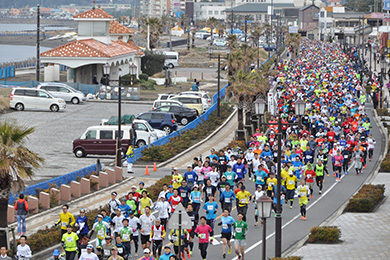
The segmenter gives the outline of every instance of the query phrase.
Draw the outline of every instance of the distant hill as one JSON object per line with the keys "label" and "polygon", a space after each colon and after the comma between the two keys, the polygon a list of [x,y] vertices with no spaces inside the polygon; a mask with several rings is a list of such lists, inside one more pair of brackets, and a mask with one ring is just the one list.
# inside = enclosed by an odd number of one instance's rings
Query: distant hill
{"label": "distant hill", "polygon": [[[90,5],[92,6],[93,1],[91,0],[10,0],[0,0],[0,8],[21,8],[27,6],[31,6],[29,7],[35,6],[39,4],[44,7],[50,7],[54,8],[60,5],[76,4],[77,5]],[[96,3],[107,3],[110,1],[106,0],[97,0]],[[123,2],[125,1],[116,1],[114,0],[115,3]]]}

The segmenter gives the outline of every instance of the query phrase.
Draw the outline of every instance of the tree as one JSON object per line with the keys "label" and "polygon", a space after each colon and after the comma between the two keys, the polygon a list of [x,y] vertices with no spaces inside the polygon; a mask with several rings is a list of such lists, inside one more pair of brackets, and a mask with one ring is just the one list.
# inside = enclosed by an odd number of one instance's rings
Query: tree
{"label": "tree", "polygon": [[151,17],[149,18],[145,16],[141,17],[140,21],[142,25],[141,29],[141,33],[147,40],[147,34],[148,32],[147,27],[149,23],[149,32],[150,36],[149,40],[150,48],[153,49],[158,47],[158,45],[159,39],[163,32],[163,24],[161,19],[156,17]]}
{"label": "tree", "polygon": [[[7,213],[9,197],[11,191],[21,192],[25,188],[24,179],[27,178],[32,178],[34,175],[34,170],[39,168],[44,159],[36,153],[31,151],[24,146],[25,142],[29,135],[34,132],[34,128],[22,127],[16,125],[16,124],[5,121],[6,122],[0,122],[0,210],[1,214],[0,223],[0,228],[7,228]],[[6,245],[6,235],[2,231],[0,234],[0,245]]]}
{"label": "tree", "polygon": [[302,36],[298,33],[290,33],[288,34],[287,35],[286,42],[286,46],[290,46],[292,49],[292,58],[295,58],[296,51],[297,51],[302,41]]}
{"label": "tree", "polygon": [[213,32],[217,27],[219,23],[219,22],[215,17],[211,17],[207,20],[206,25],[206,26],[210,28],[211,30],[211,43],[209,44],[213,45]]}
{"label": "tree", "polygon": [[150,76],[154,75],[154,74],[162,71],[164,66],[165,58],[165,56],[159,53],[158,53],[151,51],[145,51],[144,54],[145,54],[141,59],[141,69],[142,71]]}
{"label": "tree", "polygon": [[[345,5],[348,11],[363,12],[369,12],[374,11],[374,8],[370,9],[370,6],[374,6],[374,5],[376,1],[374,0],[347,0],[346,4]],[[380,6],[378,10],[381,10],[382,6],[382,1],[378,1]]]}

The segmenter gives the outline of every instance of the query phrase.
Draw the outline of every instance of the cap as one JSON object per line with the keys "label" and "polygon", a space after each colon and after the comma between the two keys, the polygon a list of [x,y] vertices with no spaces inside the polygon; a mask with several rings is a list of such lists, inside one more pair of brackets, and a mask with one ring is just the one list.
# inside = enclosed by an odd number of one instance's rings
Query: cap
{"label": "cap", "polygon": [[105,239],[106,240],[112,239],[112,237],[110,236],[106,236]]}
{"label": "cap", "polygon": [[173,186],[171,185],[168,186],[169,188],[173,188]]}
{"label": "cap", "polygon": [[199,187],[196,183],[193,187],[194,188],[198,188]]}
{"label": "cap", "polygon": [[126,201],[126,198],[122,198],[121,201]]}
{"label": "cap", "polygon": [[167,248],[171,249],[172,248],[168,245],[167,244],[164,248],[164,249]]}
{"label": "cap", "polygon": [[174,172],[175,171],[179,169],[176,167],[173,168]]}
{"label": "cap", "polygon": [[56,248],[53,252],[53,256],[59,256],[60,255],[60,251],[57,249]]}
{"label": "cap", "polygon": [[145,249],[144,250],[144,254],[150,254],[150,250],[147,248]]}
{"label": "cap", "polygon": [[113,195],[117,196],[117,192],[112,192],[111,195]]}
{"label": "cap", "polygon": [[187,168],[192,168],[192,165],[187,165]]}
{"label": "cap", "polygon": [[134,189],[133,188],[137,189],[138,188],[134,185],[130,188]]}
{"label": "cap", "polygon": [[126,219],[126,221],[130,221],[126,218],[125,217],[122,221],[123,223]]}
{"label": "cap", "polygon": [[262,186],[261,185],[257,185],[257,188],[262,188]]}
{"label": "cap", "polygon": [[89,249],[93,249],[93,245],[89,244],[88,244],[86,248]]}
{"label": "cap", "polygon": [[133,215],[134,213],[135,212],[131,210],[127,213],[130,215]]}
{"label": "cap", "polygon": [[250,147],[247,149],[251,150],[254,148]]}
{"label": "cap", "polygon": [[73,225],[69,224],[68,223],[67,228],[72,228],[72,226]]}
{"label": "cap", "polygon": [[144,182],[140,182],[139,185],[142,185],[140,184],[145,185]]}
{"label": "cap", "polygon": [[103,218],[103,217],[100,213],[99,215],[98,213],[97,218]]}
{"label": "cap", "polygon": [[116,246],[112,247],[111,251],[112,250],[113,250],[117,251],[118,249]]}

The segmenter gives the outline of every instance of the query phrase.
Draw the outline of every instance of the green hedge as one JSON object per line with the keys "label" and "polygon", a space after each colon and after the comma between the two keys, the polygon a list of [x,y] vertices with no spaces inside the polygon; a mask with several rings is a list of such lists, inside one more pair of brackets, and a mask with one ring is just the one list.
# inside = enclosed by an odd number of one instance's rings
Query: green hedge
{"label": "green hedge", "polygon": [[[386,154],[386,156],[381,163],[379,172],[390,172],[390,154]],[[390,149],[390,145],[389,148],[387,149]]]}
{"label": "green hedge", "polygon": [[340,229],[336,227],[332,226],[325,226],[323,227],[312,227],[310,231],[308,242],[310,243],[314,243],[318,242],[323,243],[335,243],[339,242],[339,240],[341,233]]}
{"label": "green hedge", "polygon": [[210,134],[216,129],[232,114],[233,108],[226,103],[221,105],[220,113],[221,115],[219,118],[217,115],[217,110],[213,111],[209,117],[209,119],[199,124],[196,128],[188,130],[184,132],[179,136],[170,139],[170,142],[164,145],[158,146],[152,146],[143,150],[143,155],[142,160],[152,162],[160,162],[165,161],[171,158],[207,137]]}
{"label": "green hedge", "polygon": [[345,209],[345,212],[372,212],[375,207],[379,204],[382,199],[384,195],[385,189],[385,185],[379,185],[365,184],[349,201]]}

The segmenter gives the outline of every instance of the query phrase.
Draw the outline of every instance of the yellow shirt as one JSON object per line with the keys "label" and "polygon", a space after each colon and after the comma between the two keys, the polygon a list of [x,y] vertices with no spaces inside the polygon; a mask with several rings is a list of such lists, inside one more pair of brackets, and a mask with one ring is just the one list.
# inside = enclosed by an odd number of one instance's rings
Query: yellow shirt
{"label": "yellow shirt", "polygon": [[300,200],[304,200],[307,199],[308,195],[308,188],[305,184],[304,186],[300,185],[297,189],[298,195],[300,195]]}
{"label": "yellow shirt", "polygon": [[140,207],[141,214],[144,214],[144,210],[146,207],[147,206],[151,207],[152,206],[151,203],[151,199],[148,197],[144,198],[141,198],[140,201],[140,205],[141,209]]}
{"label": "yellow shirt", "polygon": [[63,212],[60,215],[59,220],[55,223],[61,223],[61,229],[65,230],[67,229],[67,225],[73,225],[75,224],[75,220],[74,216],[70,213],[68,211],[65,215]]}
{"label": "yellow shirt", "polygon": [[289,158],[291,154],[291,150],[289,150],[287,151],[286,149],[285,154],[285,156],[286,154]]}
{"label": "yellow shirt", "polygon": [[174,189],[178,189],[181,185],[181,183],[183,179],[182,175],[178,174],[179,175],[172,175],[172,185]]}
{"label": "yellow shirt", "polygon": [[290,174],[286,179],[286,189],[289,190],[294,190],[295,188],[295,184],[298,180],[296,176],[294,175],[290,176]]}
{"label": "yellow shirt", "polygon": [[239,202],[239,206],[245,206],[245,205],[249,204],[251,195],[248,191],[239,191],[236,196],[236,198]]}
{"label": "yellow shirt", "polygon": [[76,233],[72,232],[69,234],[67,233],[63,234],[62,241],[65,245],[65,251],[72,252],[77,250],[77,241],[79,238]]}
{"label": "yellow shirt", "polygon": [[267,181],[267,186],[269,187],[266,189],[272,191],[273,190],[273,186],[277,185],[277,180],[276,178],[270,179],[272,178],[268,178]]}
{"label": "yellow shirt", "polygon": [[284,169],[283,167],[281,170],[282,185],[285,185],[286,181],[286,179],[289,175],[289,171]]}

